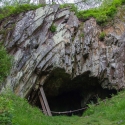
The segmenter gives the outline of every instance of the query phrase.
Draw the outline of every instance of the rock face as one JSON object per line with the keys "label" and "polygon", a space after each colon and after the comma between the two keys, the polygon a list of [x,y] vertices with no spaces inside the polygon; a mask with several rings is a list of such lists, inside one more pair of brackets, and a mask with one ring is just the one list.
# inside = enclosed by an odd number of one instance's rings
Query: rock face
{"label": "rock face", "polygon": [[[52,71],[57,68],[64,69],[66,73],[70,75],[70,79],[74,79],[78,76],[83,75],[87,73],[90,78],[97,78],[99,83],[103,88],[114,89],[120,90],[125,87],[125,31],[124,18],[122,19],[119,18],[121,13],[124,12],[119,12],[113,26],[108,27],[104,28],[100,27],[96,24],[96,19],[92,18],[85,22],[80,22],[74,14],[67,9],[59,9],[59,5],[53,5],[51,6],[46,6],[38,9],[34,11],[30,11],[26,13],[22,13],[15,17],[11,17],[5,20],[1,21],[0,28],[1,33],[0,36],[0,41],[3,41],[5,46],[10,54],[14,56],[14,60],[11,75],[7,77],[7,78],[4,84],[11,86],[15,93],[23,97],[24,97],[30,92],[33,87],[36,89],[41,85],[43,85],[48,78]],[[105,37],[102,42],[99,37],[102,31],[106,33]],[[56,25],[56,31],[52,31],[51,28]]]}

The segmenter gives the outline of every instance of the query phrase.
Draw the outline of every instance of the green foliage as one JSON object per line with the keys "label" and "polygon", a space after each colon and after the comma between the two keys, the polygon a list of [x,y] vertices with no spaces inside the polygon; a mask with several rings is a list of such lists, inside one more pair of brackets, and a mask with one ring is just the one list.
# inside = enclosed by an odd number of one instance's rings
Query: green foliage
{"label": "green foliage", "polygon": [[80,36],[81,37],[83,38],[84,37],[84,33],[81,33]]}
{"label": "green foliage", "polygon": [[123,5],[124,3],[125,5],[125,0],[121,0]]}
{"label": "green foliage", "polygon": [[20,4],[13,6],[6,6],[2,8],[0,8],[0,20],[1,20],[12,15],[14,15],[18,14],[22,12],[25,12],[29,10],[34,10],[40,7],[44,6],[46,5],[43,5],[39,4],[41,5],[27,4],[21,4],[19,5]]}
{"label": "green foliage", "polygon": [[105,37],[106,33],[105,35],[105,32],[101,32],[99,36],[100,41],[103,41]]}
{"label": "green foliage", "polygon": [[[2,100],[0,100],[0,107],[1,105],[1,101],[3,106],[2,110],[3,109],[7,109],[8,112],[9,110],[11,117],[12,115],[11,120],[12,121],[8,123],[12,123],[14,125],[72,125],[72,123],[73,123],[79,118],[75,116],[74,116],[71,118],[64,116],[49,117],[42,114],[42,113],[39,109],[28,104],[27,100],[22,98],[18,97],[15,95],[11,93],[7,94],[3,94],[2,93],[1,98],[5,98]],[[6,98],[10,104],[10,106],[8,109],[8,103],[6,103]],[[1,124],[4,125],[12,125],[10,124]]]}
{"label": "green foliage", "polygon": [[[68,8],[76,14],[78,18],[84,20],[84,21],[92,17],[96,18],[97,22],[99,25],[103,25],[112,19],[117,11],[117,9],[120,5],[125,4],[125,0],[114,0],[110,1],[104,0],[101,6],[100,7],[87,10],[81,10],[79,11],[77,7],[73,4],[64,4],[60,5],[60,8]],[[6,17],[13,15],[19,14],[19,13],[28,11],[29,10],[33,10],[46,5],[42,5],[26,4],[21,4],[17,3],[12,6],[9,6],[9,5],[2,8],[0,8],[0,20],[1,20]]]}
{"label": "green foliage", "polygon": [[[124,119],[125,111],[125,100],[123,99],[125,95],[125,91],[122,92],[120,92],[117,96],[113,96],[112,99],[108,100],[110,99],[105,99],[104,101],[100,101],[97,103],[99,103],[98,107],[97,105],[89,105],[90,108],[84,113],[84,117],[88,116],[90,118],[88,119],[90,123],[90,121],[101,119],[102,120],[95,123],[98,124],[100,123],[100,125],[108,125],[115,124],[115,125],[119,123],[120,121],[121,123],[119,124],[124,125],[125,123]],[[102,123],[104,124],[101,124]]]}
{"label": "green foliage", "polygon": [[125,3],[123,0],[116,0],[110,1],[104,0],[104,1],[100,7],[96,8],[83,11],[79,11],[78,15],[77,13],[78,18],[85,20],[90,19],[88,18],[92,17],[96,18],[98,24],[103,24],[113,18],[115,13],[117,12],[117,7],[118,7],[123,4]]}
{"label": "green foliage", "polygon": [[[11,24],[10,26],[6,28],[2,28],[0,31],[0,35],[1,33],[3,37],[3,39],[7,39],[6,38],[9,32],[13,32],[14,28],[15,28],[15,24]],[[4,43],[4,42],[3,41],[3,43]]]}
{"label": "green foliage", "polygon": [[50,28],[50,31],[54,33],[55,31],[56,33],[57,28],[53,23]]}
{"label": "green foliage", "polygon": [[60,5],[60,9],[66,8],[70,6],[70,4],[66,3],[67,4],[62,4]]}
{"label": "green foliage", "polygon": [[113,1],[104,0],[101,6],[100,7],[87,10],[78,10],[76,6],[73,4],[66,4],[60,5],[60,8],[64,8],[69,7],[71,11],[74,11],[78,18],[83,20],[84,21],[92,17],[93,17],[98,21],[96,22],[100,25],[104,25],[105,24],[113,18],[117,11],[117,8],[122,5],[125,4],[125,0],[111,0]]}
{"label": "green foliage", "polygon": [[13,108],[13,101],[9,98],[1,95],[0,98],[0,124],[3,125],[12,125],[12,121],[13,115],[12,116]]}
{"label": "green foliage", "polygon": [[1,44],[0,47],[0,81],[1,83],[8,74],[11,68],[12,62],[12,57],[11,56],[7,54],[6,50]]}
{"label": "green foliage", "polygon": [[[0,97],[0,124],[3,125],[11,125],[11,123],[15,125],[89,125],[118,125],[116,124],[124,125],[125,123],[124,119],[125,113],[125,101],[124,99],[125,95],[125,91],[121,91],[123,92],[118,93],[118,95],[114,96],[110,99],[106,99],[98,102],[100,104],[96,105],[92,104],[87,105],[89,106],[89,109],[86,110],[83,116],[79,117],[74,116],[70,117],[62,116],[48,117],[42,114],[40,110],[35,107],[30,106],[26,100],[16,96],[15,95],[11,93],[3,94]],[[2,115],[3,112],[5,112],[6,113]]]}

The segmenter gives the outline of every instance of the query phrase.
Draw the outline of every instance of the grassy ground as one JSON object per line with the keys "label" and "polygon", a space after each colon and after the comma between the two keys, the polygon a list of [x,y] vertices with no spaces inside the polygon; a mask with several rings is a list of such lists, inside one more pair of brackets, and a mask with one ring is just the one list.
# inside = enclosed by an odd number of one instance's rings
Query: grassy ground
{"label": "grassy ground", "polygon": [[125,125],[125,101],[124,99],[125,95],[125,91],[122,91],[124,92],[120,92],[116,97],[115,95],[112,99],[108,99],[102,102],[99,102],[99,105],[90,105],[90,107],[84,114],[77,122],[78,123],[73,125],[116,125],[120,124],[121,125]]}
{"label": "grassy ground", "polygon": [[[43,115],[40,110],[34,107],[31,107],[26,100],[20,98],[12,94],[2,95],[0,97],[0,104],[1,104],[0,108],[0,112],[9,111],[8,113],[10,113],[9,115],[1,116],[2,112],[0,115],[0,121],[1,125],[5,125],[5,119],[3,120],[4,117],[8,117],[9,121],[8,123],[13,123],[13,125],[125,125],[125,98],[124,100],[125,95],[125,91],[121,92],[117,95],[112,98],[113,99],[108,99],[104,101],[103,102],[99,101],[99,105],[89,105],[90,108],[80,117],[76,116],[69,117],[63,116],[50,117],[46,116]],[[4,121],[2,124],[2,120]]]}

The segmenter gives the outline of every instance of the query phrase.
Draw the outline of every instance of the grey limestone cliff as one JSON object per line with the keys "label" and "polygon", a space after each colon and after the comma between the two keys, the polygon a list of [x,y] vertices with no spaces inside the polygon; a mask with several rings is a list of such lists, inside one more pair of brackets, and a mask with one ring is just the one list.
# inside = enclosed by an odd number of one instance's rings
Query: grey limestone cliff
{"label": "grey limestone cliff", "polygon": [[[97,25],[96,21],[93,17],[85,22],[80,22],[73,12],[71,12],[67,9],[60,9],[58,5],[53,5],[51,6],[47,6],[31,11],[24,13],[22,13],[15,17],[10,17],[0,22],[0,31],[7,31],[0,34],[0,41],[4,41],[4,46],[6,47],[8,52],[14,57],[13,66],[10,74],[7,78],[4,84],[3,88],[8,85],[12,88],[15,93],[23,97],[25,97],[34,86],[36,89],[48,79],[51,72],[57,68],[64,69],[65,73],[68,74],[71,80],[79,76],[83,75],[87,73],[89,78],[97,78],[99,83],[103,88],[114,89],[118,90],[125,87],[125,25],[124,18],[120,18],[120,14],[123,13],[122,11],[118,13],[113,25],[111,26],[103,27],[103,28]],[[99,37],[102,31],[106,33],[105,37],[102,42]],[[56,27],[56,31],[52,33],[51,28],[53,25]],[[86,84],[84,82],[83,86]]]}

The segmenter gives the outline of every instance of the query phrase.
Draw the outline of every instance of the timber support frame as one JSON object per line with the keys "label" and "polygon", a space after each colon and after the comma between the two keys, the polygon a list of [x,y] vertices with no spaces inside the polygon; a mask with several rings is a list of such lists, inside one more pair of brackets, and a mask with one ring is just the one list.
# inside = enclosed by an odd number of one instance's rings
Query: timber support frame
{"label": "timber support frame", "polygon": [[44,91],[43,86],[41,86],[39,90],[38,96],[39,96],[40,101],[43,111],[45,115],[52,116],[52,113],[51,113],[49,105],[46,97]]}

